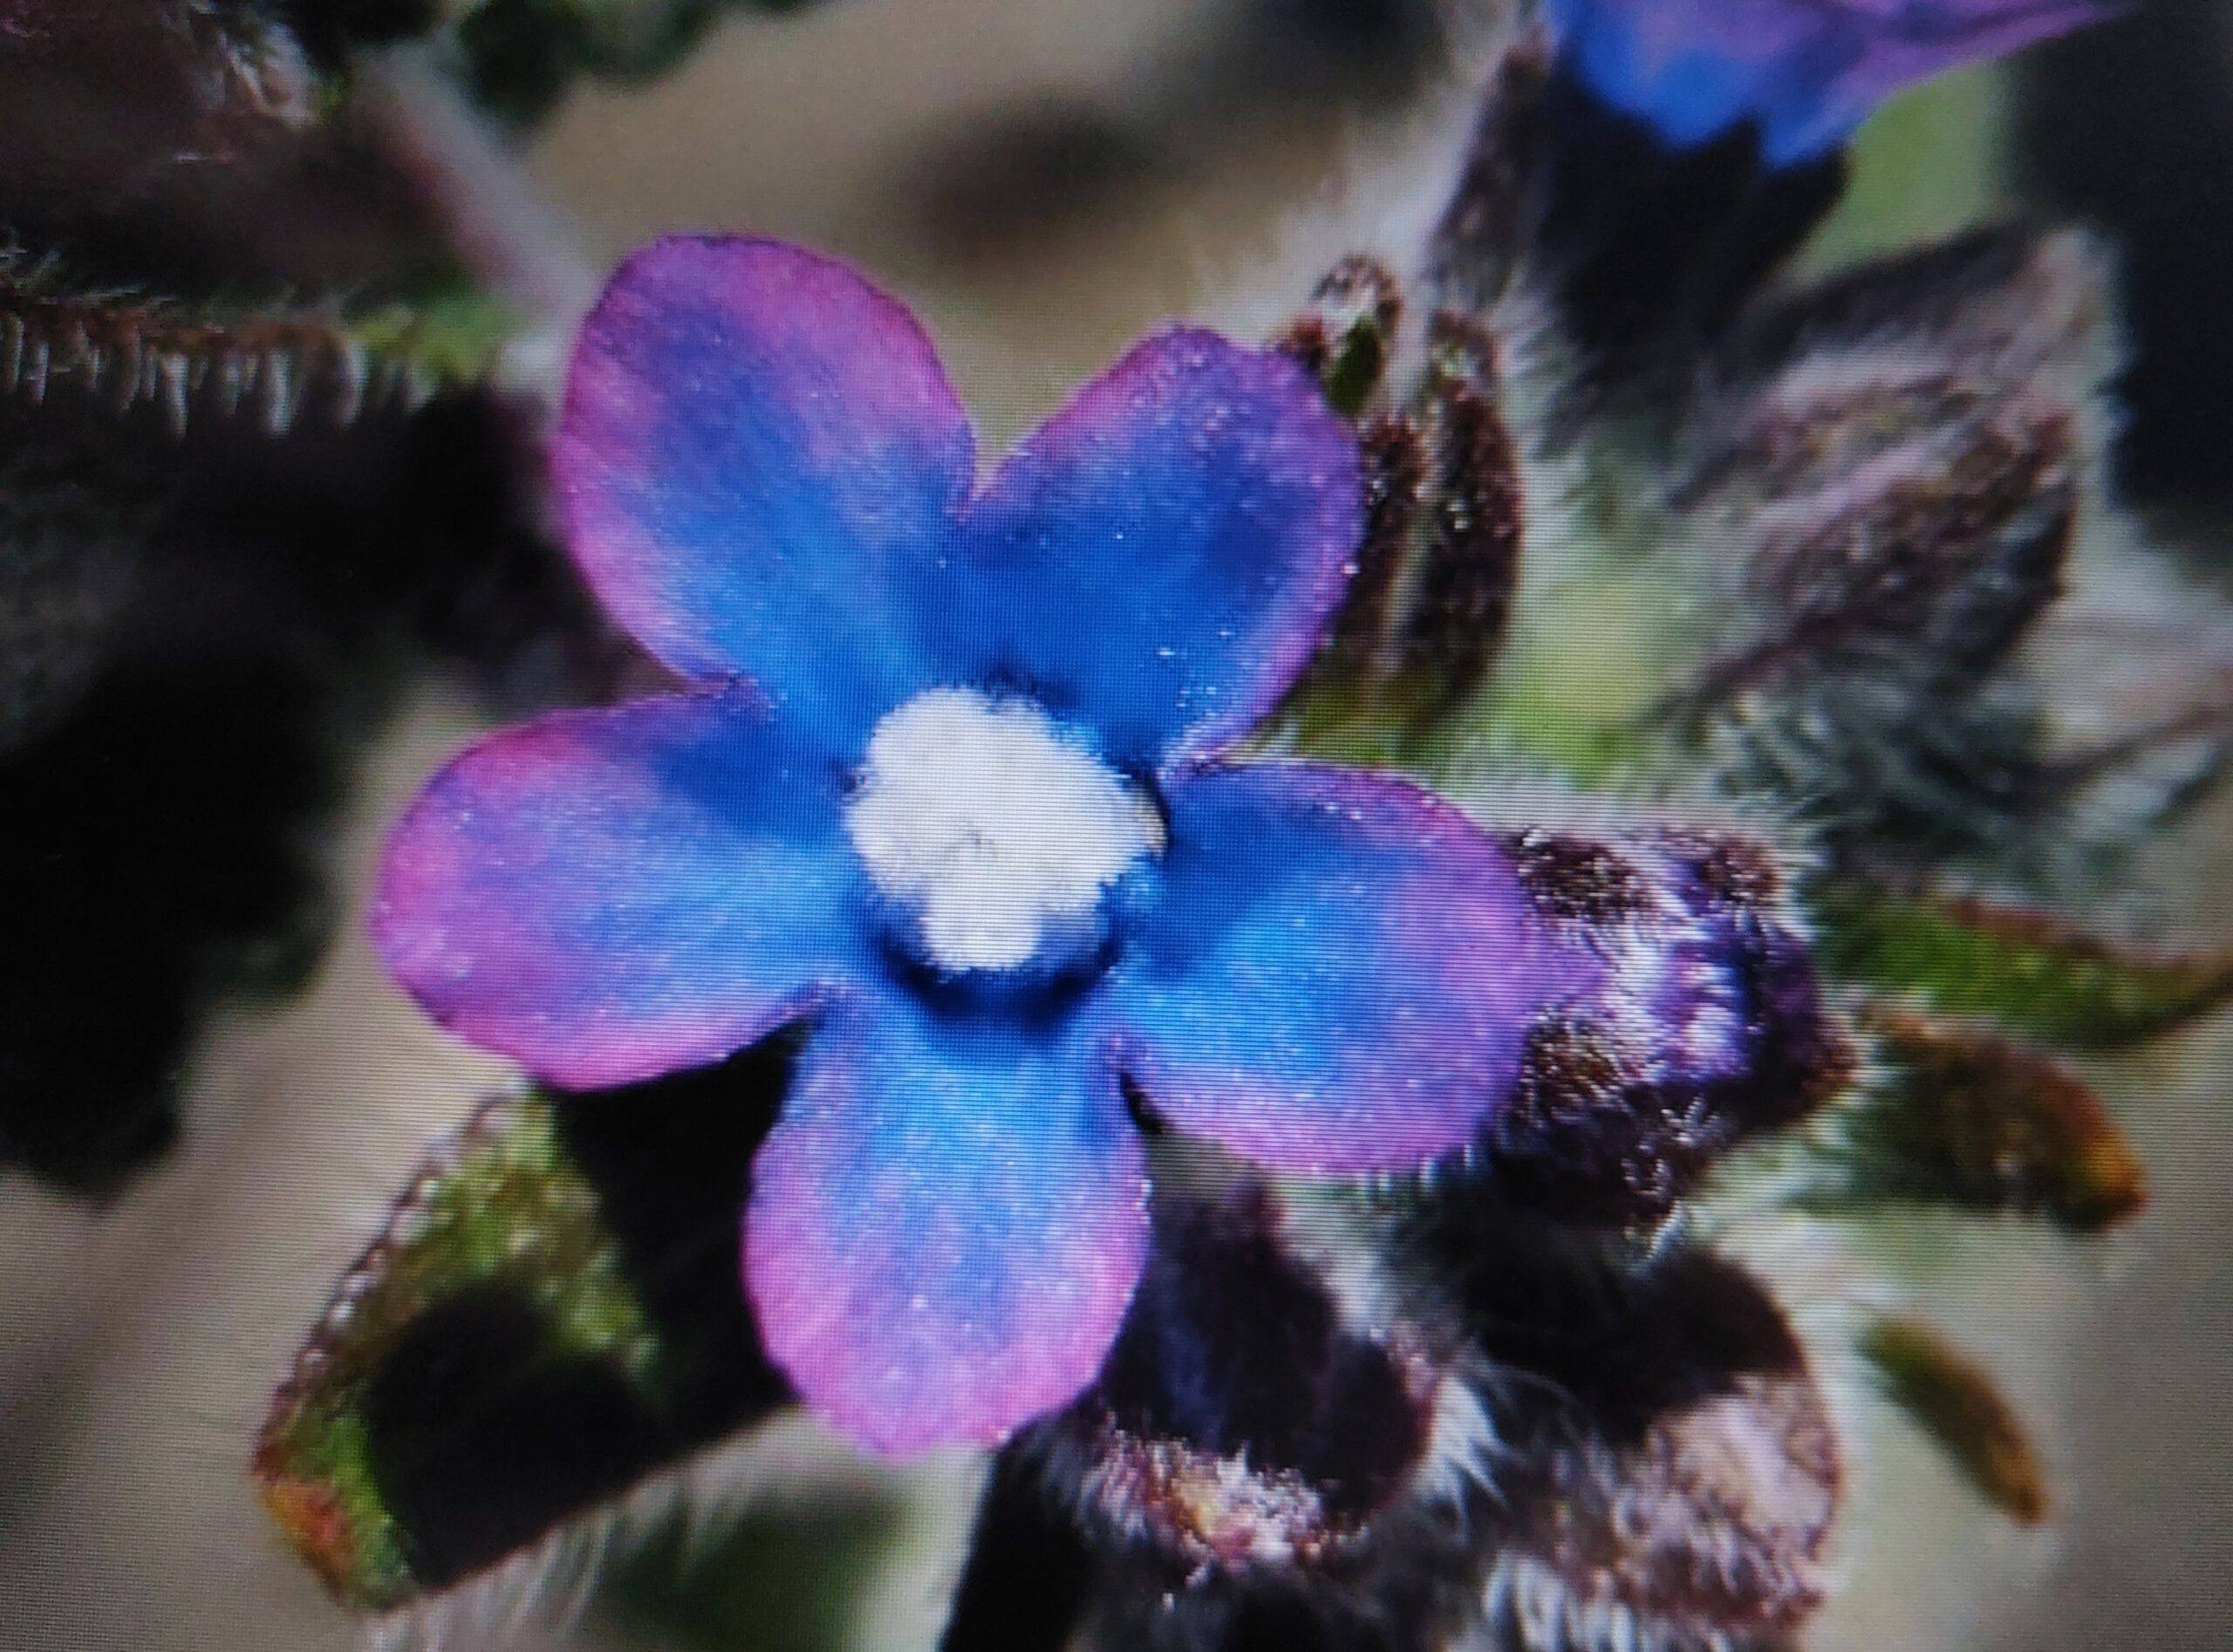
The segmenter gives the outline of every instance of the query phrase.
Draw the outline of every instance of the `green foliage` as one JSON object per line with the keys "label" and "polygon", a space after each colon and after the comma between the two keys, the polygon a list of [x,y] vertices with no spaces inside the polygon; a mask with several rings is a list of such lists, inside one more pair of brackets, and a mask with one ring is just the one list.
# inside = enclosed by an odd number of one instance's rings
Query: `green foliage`
{"label": "green foliage", "polygon": [[1944,1014],[1983,1018],[2053,1045],[2084,1050],[2128,1048],[2177,1028],[2233,1000],[2233,956],[2153,951],[2091,935],[2037,911],[1916,890],[1902,890],[1834,879],[1816,891],[1814,907],[1822,922],[1821,952],[1831,971]]}
{"label": "green foliage", "polygon": [[392,1608],[415,1590],[412,1541],[383,1484],[378,1424],[366,1400],[384,1366],[414,1327],[440,1307],[494,1288],[525,1306],[539,1332],[538,1360],[599,1362],[633,1390],[652,1396],[659,1382],[660,1346],[624,1273],[615,1238],[602,1219],[598,1194],[565,1152],[548,1104],[526,1098],[489,1104],[398,1205],[382,1238],[344,1280],[277,1403],[256,1451],[256,1474],[265,1501],[296,1547],[335,1591],[363,1606]]}
{"label": "green foliage", "polygon": [[341,1599],[359,1608],[388,1610],[470,1586],[588,1527],[598,1511],[764,1416],[788,1396],[759,1350],[736,1280],[736,1223],[749,1160],[788,1073],[788,1048],[778,1042],[721,1066],[592,1097],[534,1092],[494,1101],[433,1156],[332,1299],[275,1399],[254,1457],[257,1487],[289,1540]]}
{"label": "green foliage", "polygon": [[1956,234],[2004,210],[2007,198],[2010,89],[2007,72],[1997,65],[1977,65],[1942,77],[1902,94],[1868,123],[1850,151],[1848,184],[1838,208],[1816,233],[1802,257],[1801,269],[1820,270]]}
{"label": "green foliage", "polygon": [[1795,1200],[1803,1208],[1828,1212],[1871,1212],[1888,1203],[1914,1202],[1978,1212],[2034,1214],[2077,1232],[2098,1232],[2134,1216],[2146,1200],[2146,1178],[2137,1156],[2091,1087],[2066,1068],[1999,1039],[1899,1012],[1879,1011],[1868,1017],[1882,1070],[1876,1082],[1840,1115],[1817,1175]]}
{"label": "green foliage", "polygon": [[202,418],[249,424],[274,436],[286,435],[304,417],[331,427],[347,427],[370,415],[409,413],[438,394],[476,384],[494,370],[511,322],[495,302],[462,294],[422,306],[385,304],[354,314],[338,304],[298,309],[176,302],[109,291],[76,290],[46,269],[0,267],[0,397],[38,407],[55,399],[79,409],[105,407],[120,416],[154,408],[176,435]]}
{"label": "green foliage", "polygon": [[1935,1330],[1916,1321],[1886,1316],[1866,1326],[1856,1344],[1884,1397],[1942,1448],[1950,1461],[1990,1504],[2021,1524],[2037,1525],[2046,1518],[2049,1504],[2045,1468],[2024,1426],[1988,1374]]}
{"label": "green foliage", "polygon": [[302,34],[323,59],[336,63],[351,46],[432,37],[482,106],[508,119],[526,123],[547,113],[575,82],[584,79],[645,80],[665,74],[679,65],[713,24],[725,15],[789,10],[805,0],[294,0]]}
{"label": "green foliage", "polygon": [[678,1520],[629,1554],[605,1589],[605,1604],[625,1621],[644,1627],[660,1644],[712,1652],[843,1652],[858,1643],[859,1577],[894,1546],[904,1531],[899,1510],[891,1500],[863,1494],[804,1500],[774,1499],[700,1533]]}

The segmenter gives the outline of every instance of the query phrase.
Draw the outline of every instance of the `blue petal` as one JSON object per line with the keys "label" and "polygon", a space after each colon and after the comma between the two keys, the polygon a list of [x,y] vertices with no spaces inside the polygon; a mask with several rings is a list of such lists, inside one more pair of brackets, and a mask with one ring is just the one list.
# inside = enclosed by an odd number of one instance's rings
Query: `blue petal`
{"label": "blue petal", "polygon": [[2043,41],[2101,22],[2124,9],[2120,0],[1900,0],[1885,17],[1864,17],[1852,26],[1858,41],[1837,54],[1837,68],[1817,96],[1769,104],[1763,117],[1765,158],[1773,166],[1806,159],[1839,144],[1886,99],[1906,88],[1967,65],[1997,59]]}
{"label": "blue petal", "polygon": [[1274,1169],[1340,1174],[1412,1169],[1469,1145],[1511,1096],[1526,1041],[1538,1018],[1595,980],[1595,962],[1549,932],[1524,894],[1507,855],[1454,808],[1394,777],[1301,763],[1266,763],[1178,777],[1167,788],[1171,837],[1160,888],[1134,918],[1101,1007],[1118,1038],[1124,1068],[1151,1106],[1176,1126]]}
{"label": "blue petal", "polygon": [[[1695,15],[1685,0],[1649,12],[1622,0],[1553,0],[1551,12],[1566,61],[1578,77],[1613,106],[1646,119],[1669,144],[1682,149],[1708,142],[1756,115],[1759,102],[1791,77],[1787,54],[1801,46],[1806,37],[1793,31],[1805,19],[1785,0],[1768,0],[1755,26],[1727,40],[1717,39],[1709,15]],[[1741,8],[1749,0],[1730,0]]]}
{"label": "blue petal", "polygon": [[830,986],[869,967],[858,919],[857,870],[837,813],[837,777],[826,759],[797,749],[745,689],[643,700],[612,710],[563,713],[495,735],[453,762],[428,785],[389,840],[372,925],[391,973],[445,1026],[556,1082],[577,1089],[621,1084],[721,1059],[814,1007]]}
{"label": "blue petal", "polygon": [[1886,99],[1900,89],[1968,63],[1986,60],[2100,19],[2115,9],[2105,0],[1548,0],[1548,17],[1566,65],[1607,102],[1649,121],[1669,143],[1682,148],[1709,141],[1750,120],[1758,125],[1763,160],[1774,167],[1808,161],[1840,144]]}
{"label": "blue petal", "polygon": [[1112,761],[1145,769],[1177,753],[1205,751],[1248,731],[1301,672],[1344,588],[1362,529],[1363,487],[1356,440],[1305,372],[1280,353],[1242,348],[1205,331],[1176,329],[1143,342],[1024,442],[1000,468],[970,515],[964,540],[983,583],[952,616],[954,654],[975,661],[976,675],[1025,687],[1056,712],[1093,727]]}
{"label": "blue petal", "polygon": [[983,1016],[946,1016],[901,992],[865,989],[840,998],[812,1035],[781,1119],[755,1160],[743,1244],[747,1282],[765,1346],[813,1410],[865,1445],[891,1454],[1000,1440],[1030,1418],[1065,1404],[1092,1379],[1114,1338],[1144,1266],[1147,1232],[1144,1155],[1110,1065],[1082,1023],[1038,1033]]}
{"label": "blue petal", "polygon": [[553,458],[572,551],[606,607],[662,660],[687,677],[751,676],[799,727],[850,754],[880,714],[934,679],[915,617],[946,600],[939,586],[955,520],[973,481],[974,437],[929,341],[907,310],[837,263],[777,242],[675,237],[636,254],[614,276],[580,333]]}

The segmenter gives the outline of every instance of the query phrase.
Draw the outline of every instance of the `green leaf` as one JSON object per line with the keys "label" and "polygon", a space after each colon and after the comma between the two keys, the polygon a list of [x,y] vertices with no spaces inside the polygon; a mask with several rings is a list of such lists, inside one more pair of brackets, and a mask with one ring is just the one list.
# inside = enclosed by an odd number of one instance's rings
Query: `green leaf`
{"label": "green leaf", "polygon": [[1906,1319],[1882,1317],[1871,1321],[1857,1338],[1858,1351],[1871,1368],[1881,1393],[1934,1441],[1987,1502],[2019,1523],[2036,1526],[2046,1518],[2049,1505],[2044,1467],[2025,1428],[1990,1375],[1929,1327]]}
{"label": "green leaf", "polygon": [[330,65],[338,64],[352,48],[419,37],[434,40],[482,105],[509,119],[526,122],[543,115],[579,78],[647,79],[679,66],[714,23],[727,14],[775,13],[797,9],[807,0],[295,0],[297,26],[315,55]]}
{"label": "green leaf", "polygon": [[864,1492],[760,1505],[721,1523],[711,1533],[693,1533],[683,1522],[671,1522],[623,1561],[604,1597],[623,1618],[642,1625],[657,1644],[718,1652],[843,1652],[858,1642],[859,1577],[888,1554],[905,1530],[902,1511],[894,1500]]}
{"label": "green leaf", "polygon": [[759,1351],[735,1269],[736,1231],[751,1152],[771,1115],[788,1057],[781,1048],[750,1052],[722,1068],[590,1098],[535,1093],[493,1101],[430,1159],[359,1263],[345,1274],[275,1401],[255,1452],[254,1474],[265,1504],[297,1553],[337,1594],[354,1606],[384,1611],[466,1583],[768,1412],[785,1392]]}
{"label": "green leaf", "polygon": [[2066,1068],[2002,1040],[1897,1011],[1878,1011],[1867,1017],[1882,1069],[1876,1082],[1839,1115],[1817,1178],[1797,1195],[1794,1203],[1820,1212],[1868,1211],[1887,1203],[1920,1202],[1977,1212],[2035,1214],[2078,1232],[2097,1232],[2134,1217],[2146,1203],[2146,1176],[2137,1156],[2092,1088]]}
{"label": "green leaf", "polygon": [[1820,953],[1831,973],[1893,993],[1939,1013],[1985,1018],[2056,1045],[2081,1050],[2127,1048],[2176,1028],[2233,1000],[2233,956],[2152,950],[2086,933],[2061,920],[2033,911],[1925,891],[1898,890],[1849,879],[1832,881],[1813,891],[1813,909],[1821,924]]}
{"label": "green leaf", "polygon": [[179,435],[194,421],[216,420],[283,436],[305,420],[338,427],[382,415],[406,415],[439,394],[477,383],[493,370],[511,324],[491,301],[455,296],[426,306],[390,305],[351,316],[335,307],[288,310],[192,306],[134,295],[72,290],[46,270],[0,264],[0,396],[21,405],[104,408],[123,418],[153,410]]}

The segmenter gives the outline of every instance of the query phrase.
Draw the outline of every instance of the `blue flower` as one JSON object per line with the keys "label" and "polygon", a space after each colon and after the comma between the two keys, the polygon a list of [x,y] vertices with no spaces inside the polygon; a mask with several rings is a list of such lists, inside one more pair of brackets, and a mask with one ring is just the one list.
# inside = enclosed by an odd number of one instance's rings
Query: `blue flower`
{"label": "blue flower", "polygon": [[1836,148],[1892,92],[1961,65],[1997,57],[2107,17],[2114,8],[2100,0],[1546,0],[1562,62],[1606,101],[1645,120],[1677,148],[1705,144],[1749,122],[1758,126],[1763,159],[1772,167],[1804,163]]}
{"label": "blue flower", "polygon": [[1343,589],[1362,526],[1362,465],[1353,433],[1287,358],[1178,328],[1144,341],[980,481],[972,427],[922,331],[903,308],[835,263],[765,241],[670,239],[637,256],[613,279],[581,333],[553,457],[570,548],[606,608],[686,686],[619,708],[563,713],[493,737],[440,773],[395,830],[385,865],[374,931],[390,969],[445,1025],[563,1087],[600,1089],[717,1061],[794,1021],[813,1022],[782,1116],[755,1164],[742,1240],[744,1278],[767,1348],[810,1407],[868,1445],[893,1452],[996,1437],[1075,1396],[1099,1368],[1139,1278],[1147,1238],[1145,1155],[1131,1106],[1277,1171],[1344,1175],[1411,1169],[1472,1143],[1512,1094],[1529,1028],[1601,966],[1534,915],[1507,853],[1451,807],[1398,779],[1290,761],[1233,761],[1228,752],[1294,680]]}

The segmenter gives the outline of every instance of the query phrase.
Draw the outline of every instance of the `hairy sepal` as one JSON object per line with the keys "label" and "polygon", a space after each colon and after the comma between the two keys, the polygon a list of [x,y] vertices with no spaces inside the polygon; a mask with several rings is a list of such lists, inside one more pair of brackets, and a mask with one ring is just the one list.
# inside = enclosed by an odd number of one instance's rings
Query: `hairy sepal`
{"label": "hairy sepal", "polygon": [[256,1485],[284,1536],[330,1589],[352,1606],[386,1614],[469,1587],[775,1410],[788,1396],[760,1350],[735,1271],[735,1227],[751,1151],[769,1121],[789,1051],[761,1048],[718,1068],[587,1098],[537,1091],[494,1100],[428,1160],[360,1260],[345,1274],[276,1398],[254,1454]]}

